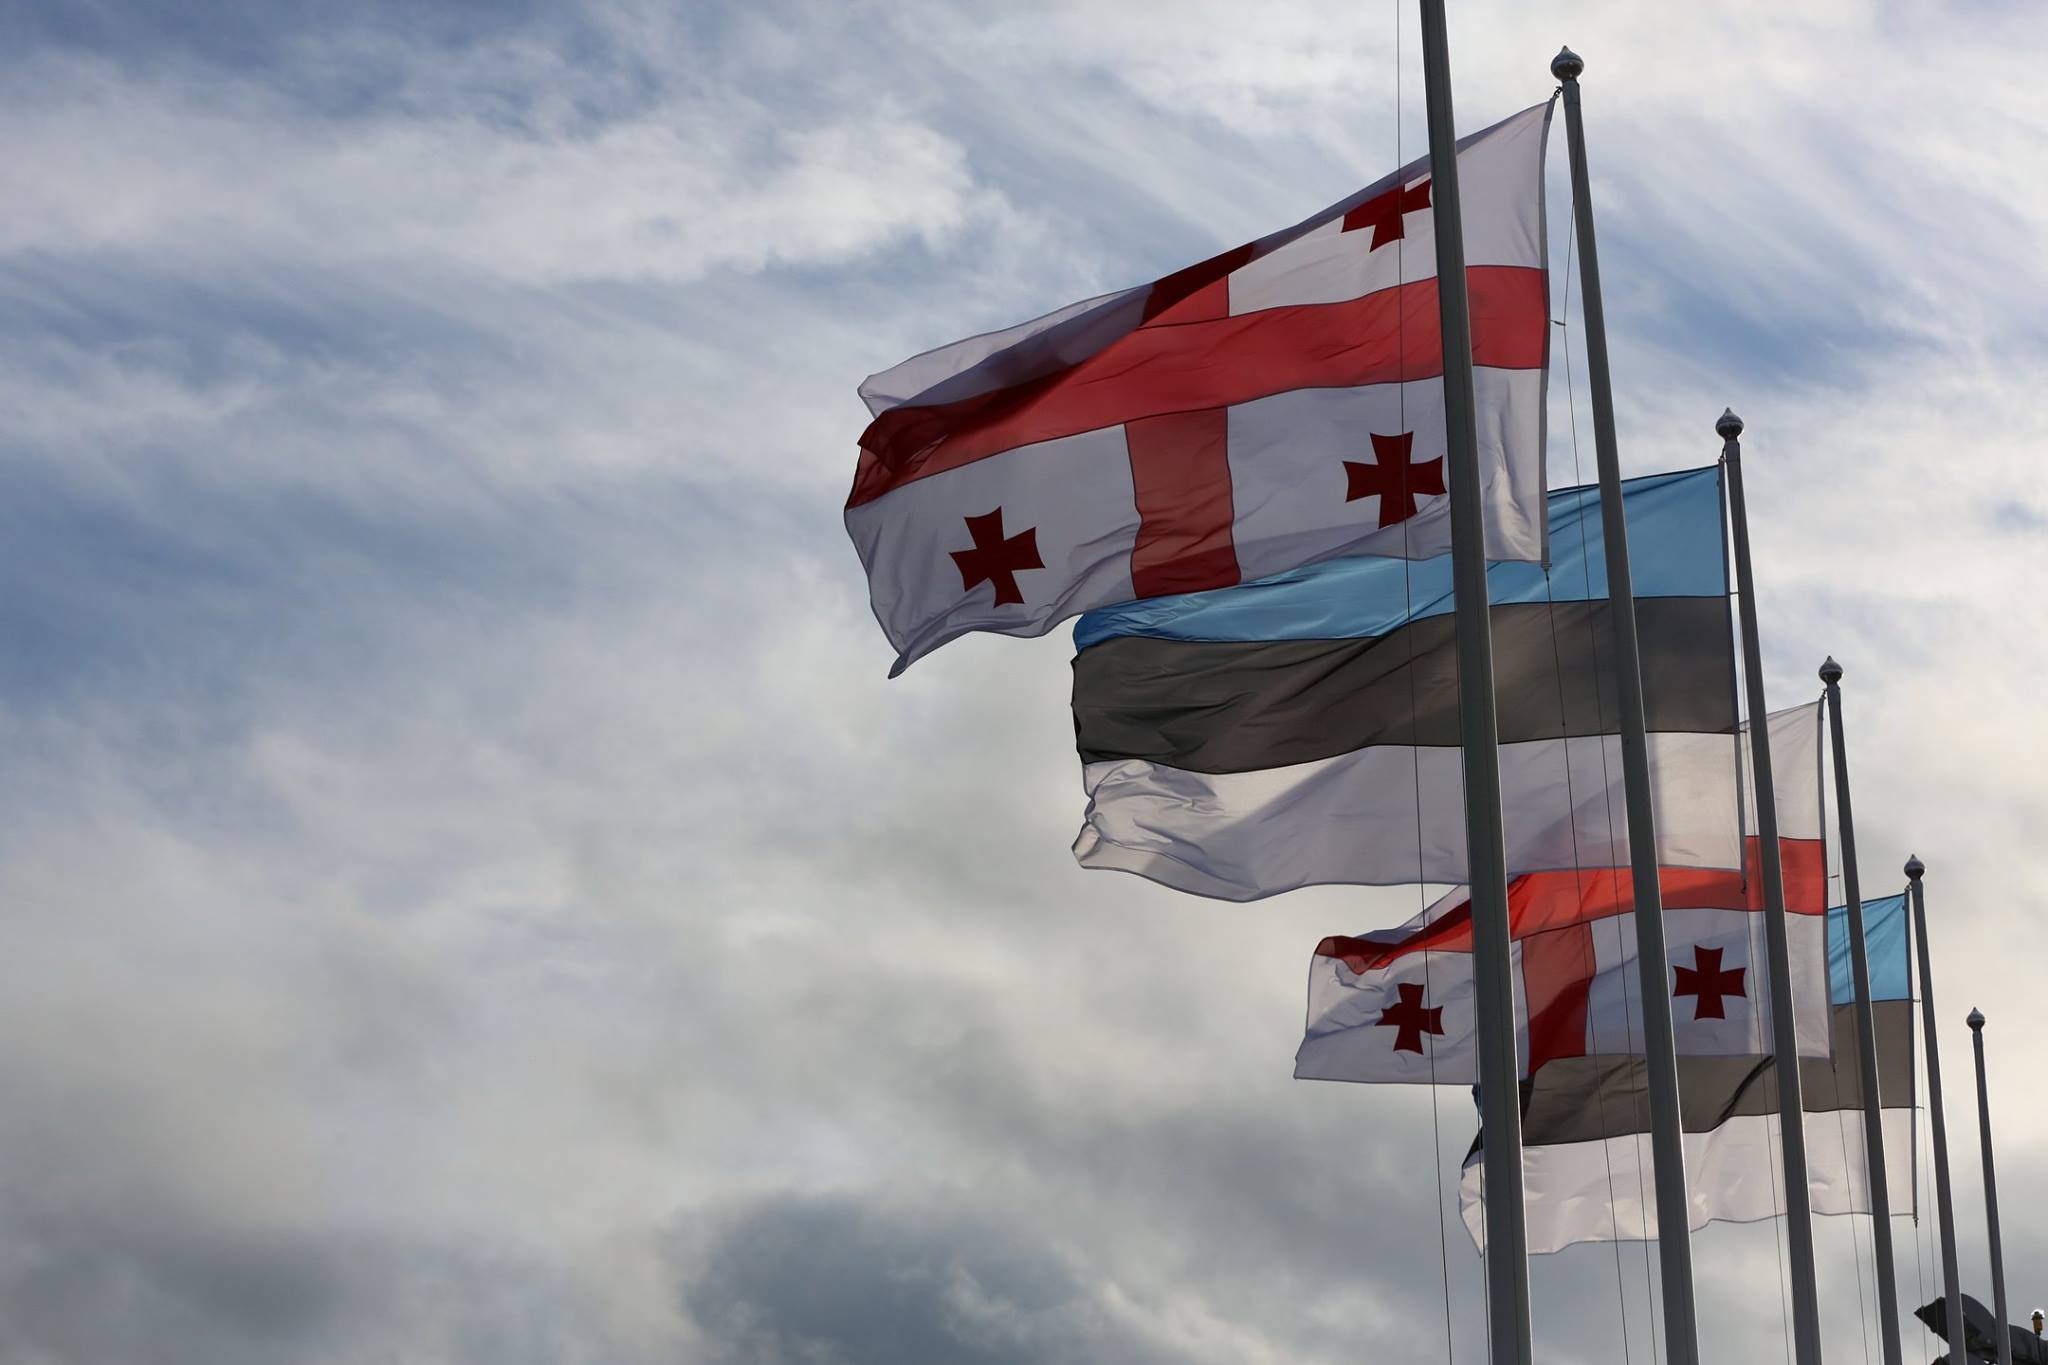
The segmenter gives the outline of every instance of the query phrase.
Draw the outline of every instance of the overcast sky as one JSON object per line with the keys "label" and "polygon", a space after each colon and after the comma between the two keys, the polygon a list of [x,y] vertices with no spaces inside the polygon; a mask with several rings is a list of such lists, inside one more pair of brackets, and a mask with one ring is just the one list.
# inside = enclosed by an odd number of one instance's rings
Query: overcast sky
{"label": "overcast sky", "polygon": [[[1303,217],[1426,149],[1412,4],[789,4],[15,0],[0,21],[0,1361],[29,1363],[564,1362],[850,1365],[1444,1360],[1482,1359],[1479,1262],[1447,1204],[1475,1121],[1467,1093],[1290,1081],[1312,945],[1412,914],[1414,892],[1329,890],[1232,908],[1072,864],[1080,785],[1066,705],[1068,638],[962,640],[894,681],[840,517],[863,417],[855,384],[913,352],[1162,273]],[[1844,661],[1866,890],[1889,892],[1908,851],[1927,859],[1967,1287],[1988,1299],[1966,1009],[1987,1012],[2014,1310],[2048,1299],[2048,1104],[2034,1083],[2041,1023],[2048,478],[2043,477],[2048,12],[2038,5],[1455,3],[1456,102],[1468,130],[1547,97],[1556,46],[1581,50],[1625,467],[1644,472],[1709,462],[1723,405],[1742,413],[1773,704],[1806,700],[1825,653]],[[1582,1247],[1531,1265],[1542,1360],[1652,1360],[1644,1248]],[[1694,1241],[1708,1359],[1782,1359],[1778,1245],[1770,1226],[1711,1228]],[[1866,1359],[1867,1227],[1820,1226],[1830,1361]],[[1552,385],[1552,483],[1592,476],[1581,364],[1579,476],[1562,370]],[[1932,1285],[1933,1261],[1899,1223],[1904,1294]],[[1551,151],[1553,242],[1562,251],[1566,201],[1561,127]]]}

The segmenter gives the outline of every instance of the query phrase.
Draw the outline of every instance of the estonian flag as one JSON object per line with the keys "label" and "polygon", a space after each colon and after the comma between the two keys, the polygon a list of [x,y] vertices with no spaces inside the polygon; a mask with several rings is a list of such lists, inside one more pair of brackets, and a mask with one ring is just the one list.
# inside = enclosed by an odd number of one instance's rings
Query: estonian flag
{"label": "estonian flag", "polygon": [[[1088,613],[1076,625],[1073,707],[1088,806],[1073,852],[1084,867],[1125,870],[1189,892],[1240,902],[1311,884],[1465,883],[1467,871],[1448,556],[1420,561],[1364,557],[1328,561],[1235,588],[1156,599]],[[1550,564],[1495,563],[1489,573],[1509,874],[1628,864],[1610,619],[1597,488],[1555,490],[1548,497]],[[1625,487],[1661,867],[1741,869],[1743,862],[1734,652],[1718,467],[1631,479]]]}

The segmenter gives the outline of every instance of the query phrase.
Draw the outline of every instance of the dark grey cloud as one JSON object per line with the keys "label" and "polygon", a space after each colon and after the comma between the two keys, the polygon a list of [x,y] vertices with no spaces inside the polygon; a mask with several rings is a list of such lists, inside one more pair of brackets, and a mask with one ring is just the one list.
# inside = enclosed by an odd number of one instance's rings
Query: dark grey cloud
{"label": "dark grey cloud", "polygon": [[778,1196],[749,1208],[720,1228],[684,1298],[704,1337],[704,1358],[711,1363],[827,1361],[849,1365],[946,1361],[972,1365],[1113,1359],[1140,1362],[1172,1360],[1115,1315],[1094,1289],[1040,1246],[1030,1245],[1001,1227],[975,1221],[970,1207],[953,1213],[894,1211],[845,1198]]}

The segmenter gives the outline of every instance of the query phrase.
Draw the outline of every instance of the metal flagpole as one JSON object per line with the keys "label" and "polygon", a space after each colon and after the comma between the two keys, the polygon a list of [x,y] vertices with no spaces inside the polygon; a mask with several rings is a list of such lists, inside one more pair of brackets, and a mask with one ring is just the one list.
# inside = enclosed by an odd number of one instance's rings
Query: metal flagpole
{"label": "metal flagpole", "polygon": [[1466,276],[1444,0],[1420,0],[1443,364],[1460,714],[1481,1092],[1490,1362],[1494,1365],[1531,1365],[1531,1329],[1523,1200],[1519,1067],[1516,1046],[1495,694]]}
{"label": "metal flagpole", "polygon": [[1695,1365],[1698,1355],[1687,1192],[1671,998],[1634,599],[1616,436],[1602,297],[1578,81],[1584,61],[1566,47],[1551,62],[1550,71],[1561,82],[1568,137],[1610,611],[1614,642],[1614,682],[1619,705],[1620,736],[1644,1026],[1645,1061],[1648,1078],[1658,1246],[1663,1292],[1667,1358],[1671,1365]]}
{"label": "metal flagpole", "polygon": [[1839,684],[1844,670],[1829,656],[1818,671],[1826,689],[1833,752],[1844,889],[1848,915],[1849,945],[1855,992],[1859,1070],[1866,1155],[1866,1171],[1873,1224],[1873,1248],[1879,1304],[1882,1354],[1885,1365],[1902,1365],[1896,1285],[1874,1019],[1845,744]]}
{"label": "metal flagpole", "polygon": [[1723,437],[1736,565],[1761,872],[1763,884],[1773,1032],[1790,1262],[1795,1360],[1801,1365],[1818,1365],[1822,1361],[1796,1018],[1790,977],[1789,950],[1775,795],[1739,440],[1744,424],[1730,409],[1717,422],[1715,431]]}
{"label": "metal flagpole", "polygon": [[1906,863],[1917,950],[1931,1120],[1932,1147],[1946,1304],[1946,1317],[1952,1349],[1951,1359],[1960,1360],[1967,1354],[1963,1316],[1937,1038],[1936,1014],[1932,992],[1929,944],[1927,938],[1922,879],[1925,865],[1914,855]]}
{"label": "metal flagpole", "polygon": [[1983,1040],[1984,1015],[1974,1007],[1965,1020],[1973,1033],[1980,1126],[1983,1175],[1986,1203],[1991,1275],[1993,1282],[1994,1311],[1998,1324],[1996,1343],[1998,1365],[2012,1365],[2011,1344],[2003,1264]]}

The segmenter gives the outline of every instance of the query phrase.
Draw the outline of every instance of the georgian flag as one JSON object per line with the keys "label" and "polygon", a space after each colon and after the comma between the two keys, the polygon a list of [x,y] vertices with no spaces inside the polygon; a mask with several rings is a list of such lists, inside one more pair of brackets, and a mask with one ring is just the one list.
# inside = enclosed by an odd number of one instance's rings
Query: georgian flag
{"label": "georgian flag", "polygon": [[[869,578],[873,610],[898,655],[893,672],[969,630],[1032,636],[1092,607],[1236,584],[1340,555],[1438,556],[1450,545],[1431,177],[1422,159],[1303,222],[1148,284],[1071,305],[1031,322],[929,351],[866,380],[859,391],[872,413],[844,517]],[[1459,154],[1488,560],[1542,561],[1545,553],[1544,401],[1549,338],[1542,166],[1551,106],[1544,103],[1461,141]]]}
{"label": "georgian flag", "polygon": [[[1478,1078],[1469,903],[1460,889],[1399,931],[1322,941],[1311,964],[1307,1029],[1296,1059],[1295,1078],[1376,1083],[1473,1084]],[[1519,1074],[1525,1077],[1553,1059],[1640,1053],[1644,1050],[1631,878],[1624,868],[1541,874],[1515,879],[1510,896]],[[1667,869],[1663,873],[1668,962],[1664,980],[1672,999],[1675,1046],[1681,1055],[1742,1057],[1769,1053],[1772,1043],[1762,908],[1758,879],[1727,871]],[[1819,841],[1783,840],[1790,914],[1788,927],[1801,1056],[1825,1057],[1832,1043],[1826,1006],[1827,954],[1818,908],[1822,889]]]}
{"label": "georgian flag", "polygon": [[[1472,1084],[1478,1080],[1470,902],[1461,888],[1397,929],[1362,936],[1325,938],[1312,957],[1305,1036],[1296,1058],[1296,1078],[1376,1083]],[[1632,878],[1626,867],[1523,874],[1509,884],[1509,908],[1519,1072],[1525,1078],[1558,1060],[1641,1054],[1644,1050]],[[1742,1058],[1769,1054],[1773,1040],[1756,838],[1751,835],[1743,871],[1665,867],[1660,874],[1668,957],[1664,979],[1671,998],[1676,1050],[1684,1056]],[[1832,1047],[1818,738],[1819,705],[1814,703],[1771,716],[1797,1036],[1802,1057],[1827,1057]]]}

